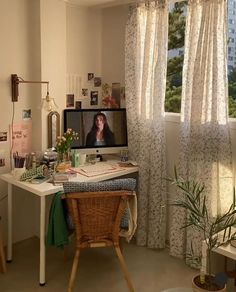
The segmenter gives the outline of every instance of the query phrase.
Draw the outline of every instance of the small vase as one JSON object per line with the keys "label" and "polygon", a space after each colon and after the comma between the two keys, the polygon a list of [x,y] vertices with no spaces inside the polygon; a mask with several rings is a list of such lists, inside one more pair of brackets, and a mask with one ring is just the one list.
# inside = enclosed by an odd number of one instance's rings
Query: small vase
{"label": "small vase", "polygon": [[63,154],[63,161],[65,162],[70,161],[70,152],[68,151],[64,153]]}

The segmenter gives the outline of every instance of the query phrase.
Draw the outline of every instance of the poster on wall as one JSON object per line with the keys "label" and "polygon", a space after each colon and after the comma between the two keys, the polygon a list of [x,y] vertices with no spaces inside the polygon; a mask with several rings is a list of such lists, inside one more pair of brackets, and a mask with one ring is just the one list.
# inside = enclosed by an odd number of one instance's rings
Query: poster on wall
{"label": "poster on wall", "polygon": [[0,150],[0,167],[2,167],[6,166],[6,151],[4,150]]}
{"label": "poster on wall", "polygon": [[11,138],[12,144],[12,153],[17,152],[20,154],[24,154],[32,152],[32,120],[26,120],[28,121],[23,121],[19,123],[15,123],[11,126],[10,127]]}
{"label": "poster on wall", "polygon": [[7,142],[7,132],[0,132],[0,142]]}

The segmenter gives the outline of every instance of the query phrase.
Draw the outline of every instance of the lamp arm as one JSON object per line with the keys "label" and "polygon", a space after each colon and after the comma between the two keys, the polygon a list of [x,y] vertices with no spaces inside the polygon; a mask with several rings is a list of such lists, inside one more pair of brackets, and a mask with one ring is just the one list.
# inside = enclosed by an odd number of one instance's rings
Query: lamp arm
{"label": "lamp arm", "polygon": [[12,94],[12,102],[14,102],[18,101],[19,91],[19,85],[20,83],[41,84],[47,84],[47,94],[49,94],[49,81],[29,81],[25,80],[22,78],[17,76],[17,74],[12,74],[11,76]]}

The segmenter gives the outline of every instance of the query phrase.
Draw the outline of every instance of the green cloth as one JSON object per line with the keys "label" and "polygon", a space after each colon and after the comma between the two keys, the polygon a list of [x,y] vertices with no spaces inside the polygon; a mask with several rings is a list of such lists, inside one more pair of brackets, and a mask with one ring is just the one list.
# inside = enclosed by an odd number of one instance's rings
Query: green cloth
{"label": "green cloth", "polygon": [[65,216],[65,212],[62,201],[61,196],[64,192],[59,192],[54,195],[54,196],[50,210],[49,218],[48,231],[46,237],[46,244],[62,248],[69,243],[69,232],[66,221]]}

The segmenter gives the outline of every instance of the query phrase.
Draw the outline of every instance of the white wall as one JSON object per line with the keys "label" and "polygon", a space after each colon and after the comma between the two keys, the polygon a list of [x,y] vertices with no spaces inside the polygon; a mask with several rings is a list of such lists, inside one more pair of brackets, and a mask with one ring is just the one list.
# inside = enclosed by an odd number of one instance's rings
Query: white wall
{"label": "white wall", "polygon": [[102,17],[102,74],[104,83],[112,84],[117,82],[124,86],[125,82],[124,77],[125,79],[125,27],[127,20],[129,10],[127,5],[118,6],[109,8],[102,9]]}
{"label": "white wall", "polygon": [[[67,48],[66,39],[66,3],[60,0],[40,0],[40,23],[41,35],[40,33],[41,41],[41,80],[50,80],[50,95],[55,98],[56,103],[58,106],[57,110],[62,117],[62,111],[65,107],[66,96],[65,98],[66,90],[66,46]],[[42,111],[42,142],[41,140],[42,149],[46,149],[48,144],[47,133],[47,112]],[[45,85],[42,89],[42,95],[45,95]]]}
{"label": "white wall", "polygon": [[[1,44],[0,65],[1,63],[0,78],[0,92],[1,100],[0,131],[8,131],[9,137],[9,124],[11,124],[13,109],[13,104],[11,101],[11,96],[10,75],[14,72],[26,80],[45,80],[50,82],[50,93],[57,101],[59,114],[65,106],[66,80],[66,4],[60,0],[15,0],[9,1],[5,0],[1,0],[0,5],[0,35],[2,40]],[[20,94],[19,101],[14,103],[15,107],[15,115],[14,122],[22,122],[22,109],[32,109],[32,114],[33,127],[32,136],[32,151],[41,150],[47,148],[47,112],[41,111],[41,98],[46,96],[46,86],[35,84],[19,84],[19,91]],[[28,193],[15,188],[14,190],[13,221],[13,241],[22,240],[38,233],[39,205],[38,199]],[[0,215],[2,218],[4,238],[6,239],[6,227],[7,225],[6,198],[0,202]],[[0,173],[10,172],[9,158],[10,146],[9,141],[5,143],[0,143],[0,150],[6,150],[7,163],[6,167],[0,167]],[[7,185],[0,180],[0,201],[7,191]]]}
{"label": "white wall", "polygon": [[[93,82],[88,82],[87,77],[87,73],[94,73],[96,77],[101,77],[101,55],[102,43],[101,10],[72,5],[68,5],[66,17],[67,25],[67,65],[67,75],[78,78],[76,82],[80,84],[74,84],[74,87],[79,87],[79,93],[75,92],[77,100],[82,100],[82,108],[90,108],[90,95],[87,97],[81,97],[81,88],[88,88],[90,93],[91,90],[98,90],[101,98],[101,88],[95,87],[94,89]],[[101,107],[100,99],[99,98],[99,104],[92,108]]]}
{"label": "white wall", "polygon": [[[0,62],[1,66],[0,73],[0,91],[1,103],[0,126],[0,131],[7,131],[9,136],[9,126],[11,123],[13,112],[13,104],[11,101],[11,97],[10,74],[15,73],[27,80],[37,79],[40,77],[38,69],[40,67],[39,28],[39,17],[38,2],[30,0],[14,0],[10,1],[6,0],[1,0],[0,5],[0,25],[1,47]],[[30,196],[25,192],[21,192],[16,188],[17,196],[14,201],[13,210],[13,218],[14,222],[19,222],[18,218],[21,218],[19,225],[14,225],[14,235],[13,240],[16,240],[28,237],[32,234],[34,227],[34,223],[30,218],[25,215],[27,209],[30,217],[33,213],[34,205]],[[38,110],[37,105],[40,101],[40,91],[38,86],[32,85],[25,85],[21,84],[19,87],[20,96],[19,101],[14,103],[15,109],[15,113],[14,122],[18,122],[22,121],[22,109],[32,109],[32,116],[34,120],[37,120],[40,114],[40,110]],[[9,141],[0,144],[0,150],[5,150],[7,161],[6,167],[0,167],[0,173],[8,172],[10,170],[9,159],[10,146]],[[0,202],[0,213],[3,223],[4,234],[6,238],[7,211],[6,210],[6,199]],[[40,140],[40,124],[33,123],[33,146],[37,145]],[[0,200],[7,192],[6,184],[0,181]]]}

